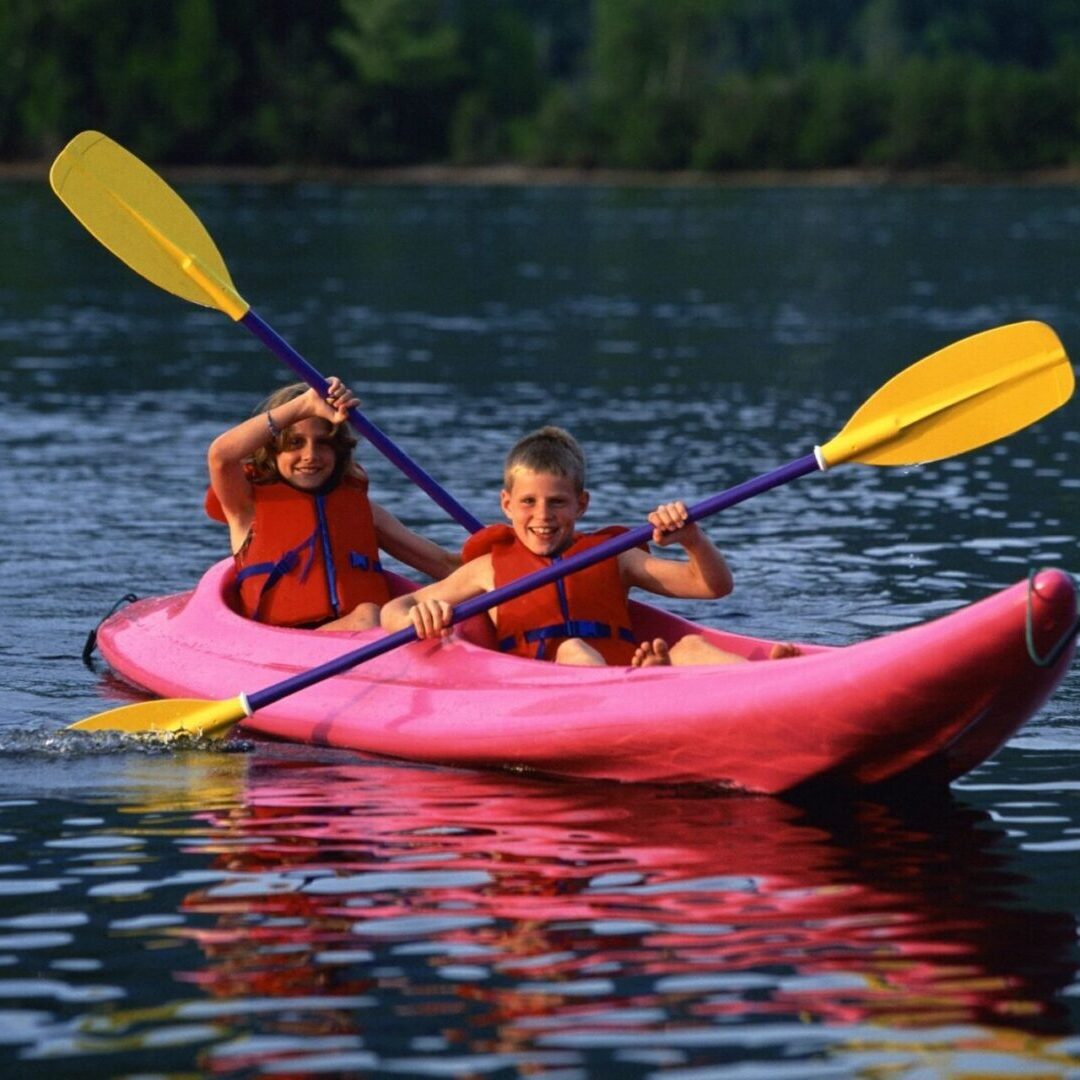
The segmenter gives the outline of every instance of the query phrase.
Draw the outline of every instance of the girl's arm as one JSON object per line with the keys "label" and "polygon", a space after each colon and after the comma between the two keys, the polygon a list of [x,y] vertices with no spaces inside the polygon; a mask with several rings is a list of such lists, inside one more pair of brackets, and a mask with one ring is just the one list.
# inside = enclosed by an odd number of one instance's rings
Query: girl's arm
{"label": "girl's arm", "polygon": [[371,503],[379,547],[398,560],[437,580],[442,580],[462,565],[460,555],[446,550],[409,529],[391,513],[378,504]]}
{"label": "girl's arm", "polygon": [[681,501],[661,505],[648,517],[654,528],[653,542],[662,547],[674,544],[680,544],[687,552],[688,561],[663,559],[635,548],[619,556],[620,571],[627,588],[636,586],[654,594],[680,598],[715,599],[729,594],[733,588],[732,574],[723,556],[696,523],[689,523],[685,506]]}
{"label": "girl's arm", "polygon": [[237,551],[247,538],[254,518],[254,502],[244,465],[257,450],[266,445],[275,437],[274,431],[281,432],[291,425],[311,416],[320,416],[332,423],[346,422],[348,410],[359,401],[336,377],[330,377],[328,396],[324,399],[312,389],[276,407],[268,413],[259,413],[219,435],[209,446],[207,461],[211,486],[219,500],[229,525],[232,550]]}
{"label": "girl's arm", "polygon": [[449,633],[454,606],[474,597],[493,590],[494,578],[491,555],[484,555],[462,565],[447,577],[421,589],[395,598],[381,608],[381,627],[390,633],[412,625],[420,639],[436,636],[445,636]]}

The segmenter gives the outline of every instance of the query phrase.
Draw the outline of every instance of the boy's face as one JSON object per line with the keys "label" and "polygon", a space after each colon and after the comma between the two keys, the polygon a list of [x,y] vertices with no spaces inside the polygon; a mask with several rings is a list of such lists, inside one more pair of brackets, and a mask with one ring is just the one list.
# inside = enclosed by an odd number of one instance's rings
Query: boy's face
{"label": "boy's face", "polygon": [[577,492],[571,479],[548,473],[539,473],[523,467],[513,469],[510,488],[501,492],[501,506],[517,537],[530,551],[539,556],[550,558],[561,553],[572,544],[575,524],[588,506],[588,492]]}

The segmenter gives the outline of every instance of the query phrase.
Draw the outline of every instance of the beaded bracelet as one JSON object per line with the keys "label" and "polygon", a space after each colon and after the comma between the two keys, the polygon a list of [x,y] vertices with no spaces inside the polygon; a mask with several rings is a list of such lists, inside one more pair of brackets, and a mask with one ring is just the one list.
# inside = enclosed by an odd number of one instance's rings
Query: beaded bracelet
{"label": "beaded bracelet", "polygon": [[266,420],[270,435],[272,440],[277,440],[281,433],[280,429],[274,424],[271,413],[269,409],[266,413]]}

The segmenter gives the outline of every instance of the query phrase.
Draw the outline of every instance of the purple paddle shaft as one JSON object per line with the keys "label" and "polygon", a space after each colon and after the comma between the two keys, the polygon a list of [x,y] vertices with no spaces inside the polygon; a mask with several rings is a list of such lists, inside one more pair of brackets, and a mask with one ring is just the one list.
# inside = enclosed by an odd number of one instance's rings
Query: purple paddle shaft
{"label": "purple paddle shaft", "polygon": [[[438,483],[354,406],[349,412],[350,422],[372,445],[424,491],[455,520],[470,532],[477,532],[483,524],[463,507]],[[328,384],[325,378],[314,368],[250,308],[239,321],[303,380],[321,394],[325,394]]]}

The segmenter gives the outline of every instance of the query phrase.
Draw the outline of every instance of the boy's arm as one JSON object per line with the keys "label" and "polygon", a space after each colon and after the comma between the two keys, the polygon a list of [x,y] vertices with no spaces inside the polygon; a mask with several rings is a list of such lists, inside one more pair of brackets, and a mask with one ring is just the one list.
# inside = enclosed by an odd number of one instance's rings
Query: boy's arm
{"label": "boy's arm", "polygon": [[635,548],[619,555],[619,564],[623,580],[628,588],[636,586],[655,594],[680,598],[715,599],[729,594],[733,588],[732,574],[723,556],[696,523],[688,522],[685,504],[677,502],[662,505],[648,517],[654,528],[653,542],[659,546],[680,545],[687,551],[688,561],[663,559]]}
{"label": "boy's arm", "polygon": [[391,556],[436,580],[442,580],[462,565],[460,555],[446,550],[409,529],[391,513],[381,506],[373,502],[371,504],[379,546]]}
{"label": "boy's arm", "polygon": [[392,632],[412,626],[420,639],[449,633],[454,606],[474,597],[493,590],[494,578],[491,555],[484,555],[462,565],[447,577],[421,589],[392,599],[381,608],[380,624],[385,631]]}

